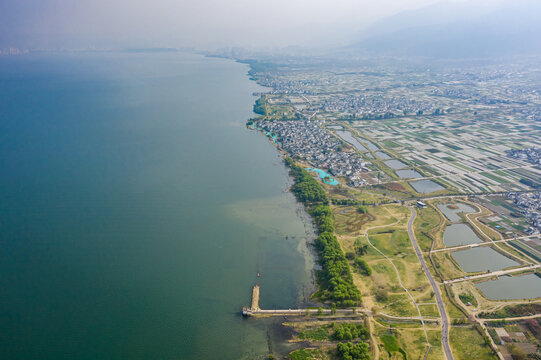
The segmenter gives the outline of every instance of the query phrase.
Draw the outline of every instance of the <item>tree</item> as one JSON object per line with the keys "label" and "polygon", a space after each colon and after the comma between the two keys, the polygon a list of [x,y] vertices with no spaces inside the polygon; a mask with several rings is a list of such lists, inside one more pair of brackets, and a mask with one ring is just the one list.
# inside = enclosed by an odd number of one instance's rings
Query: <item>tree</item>
{"label": "tree", "polygon": [[360,258],[356,258],[355,261],[355,265],[360,273],[364,275],[369,276],[372,274],[372,271],[369,265],[365,260]]}
{"label": "tree", "polygon": [[366,244],[363,245],[358,247],[357,250],[357,254],[361,255],[361,256],[367,253],[368,249],[368,245]]}
{"label": "tree", "polygon": [[349,342],[347,343],[340,343],[337,345],[337,349],[340,359],[345,360],[370,360],[369,351],[369,347],[367,343],[363,342],[353,344]]}

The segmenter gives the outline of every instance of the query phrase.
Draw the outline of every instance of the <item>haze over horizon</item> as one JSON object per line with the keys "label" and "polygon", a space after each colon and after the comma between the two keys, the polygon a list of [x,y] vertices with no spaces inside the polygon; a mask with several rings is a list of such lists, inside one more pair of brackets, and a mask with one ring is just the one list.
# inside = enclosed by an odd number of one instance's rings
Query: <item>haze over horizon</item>
{"label": "haze over horizon", "polygon": [[212,48],[230,46],[247,46],[264,47],[297,45],[302,46],[339,46],[355,43],[365,29],[381,20],[403,12],[407,14],[428,6],[457,6],[461,9],[455,15],[466,18],[488,12],[503,1],[478,0],[469,2],[453,0],[385,0],[373,1],[341,0],[337,1],[279,0],[271,2],[240,0],[228,3],[219,0],[187,1],[158,0],[151,3],[139,0],[132,1],[122,0],[112,2],[103,0],[87,1],[46,0],[39,2],[27,0],[7,0],[0,3],[0,48],[10,47],[60,49],[145,47],[183,47]]}

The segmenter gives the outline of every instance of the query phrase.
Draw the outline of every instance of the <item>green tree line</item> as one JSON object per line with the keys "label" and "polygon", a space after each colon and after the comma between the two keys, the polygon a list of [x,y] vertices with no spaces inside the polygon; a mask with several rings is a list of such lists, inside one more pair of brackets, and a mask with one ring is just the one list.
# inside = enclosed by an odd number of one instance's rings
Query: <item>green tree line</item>
{"label": "green tree line", "polygon": [[319,256],[319,260],[322,270],[318,272],[318,279],[319,287],[318,296],[325,300],[333,301],[342,306],[356,306],[361,299],[361,294],[354,284],[349,264],[334,234],[334,225],[328,197],[319,183],[304,169],[294,163],[292,159],[286,157],[285,161],[290,169],[290,173],[294,180],[294,184],[291,189],[299,201],[303,203],[314,220],[319,235],[316,241],[316,248]]}

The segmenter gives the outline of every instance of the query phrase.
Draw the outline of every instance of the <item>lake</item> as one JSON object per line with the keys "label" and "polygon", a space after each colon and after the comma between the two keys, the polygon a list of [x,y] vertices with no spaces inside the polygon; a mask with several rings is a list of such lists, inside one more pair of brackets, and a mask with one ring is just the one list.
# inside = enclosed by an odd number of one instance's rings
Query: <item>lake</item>
{"label": "lake", "polygon": [[314,238],[311,222],[289,191],[290,179],[275,146],[263,134],[246,128],[245,121],[252,116],[253,92],[266,91],[247,78],[248,67],[236,62],[181,53],[90,53],[83,55],[34,55],[0,58],[0,185],[0,245],[0,351],[3,359],[265,359],[270,345],[280,354],[280,330],[274,322],[240,318],[240,309],[250,303],[251,287],[260,282],[262,308],[299,306],[312,292],[314,260],[309,244]]}

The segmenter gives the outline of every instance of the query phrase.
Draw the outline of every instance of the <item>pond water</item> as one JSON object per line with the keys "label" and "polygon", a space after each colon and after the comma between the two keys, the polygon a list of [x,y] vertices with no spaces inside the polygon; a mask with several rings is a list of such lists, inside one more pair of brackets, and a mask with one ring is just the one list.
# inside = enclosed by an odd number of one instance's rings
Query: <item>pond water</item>
{"label": "pond water", "polygon": [[378,151],[374,153],[381,159],[384,160],[391,159],[391,157],[387,154],[386,153],[381,151]]}
{"label": "pond water", "polygon": [[306,168],[306,170],[314,172],[327,184],[332,185],[338,185],[339,183],[336,179],[332,178],[332,176],[324,170],[315,168]]}
{"label": "pond water", "polygon": [[410,182],[409,183],[417,192],[422,193],[429,193],[442,190],[445,188],[432,180],[418,180],[420,181]]}
{"label": "pond water", "polygon": [[453,252],[452,255],[461,268],[466,272],[495,271],[518,265],[517,262],[501,254],[495,250],[489,247],[477,247],[469,249]]}
{"label": "pond water", "polygon": [[363,143],[367,143],[366,144],[368,148],[368,149],[373,150],[377,150],[380,148],[371,142],[367,140],[364,140],[363,138]]}
{"label": "pond water", "polygon": [[374,156],[370,153],[366,153],[364,154],[367,158],[374,159]]}
{"label": "pond water", "polygon": [[399,170],[395,172],[399,177],[403,179],[408,178],[422,178],[422,175],[416,171],[414,170]]}
{"label": "pond water", "polygon": [[447,226],[444,232],[444,243],[446,247],[465,245],[483,242],[468,225],[464,224],[453,224],[448,226]]}
{"label": "pond water", "polygon": [[[469,213],[473,213],[477,211],[472,207],[468,205],[461,203],[456,203],[454,204],[440,204],[437,206],[440,211],[452,222],[457,222],[461,220],[459,215],[458,214],[462,212]],[[458,209],[453,209],[449,208],[449,205],[458,207],[456,208]]]}
{"label": "pond water", "polygon": [[358,149],[359,151],[364,152],[368,151],[367,148],[362,145],[357,139],[353,137],[351,133],[347,131],[336,131],[336,134],[342,138],[345,141],[349,143]]}
{"label": "pond water", "polygon": [[498,279],[479,283],[475,285],[489,300],[509,300],[541,297],[541,278],[534,274],[527,274],[527,275],[511,277],[509,276],[503,276]]}
{"label": "pond water", "polygon": [[385,164],[392,169],[401,169],[407,167],[408,165],[398,160],[394,159],[386,161],[385,160]]}

